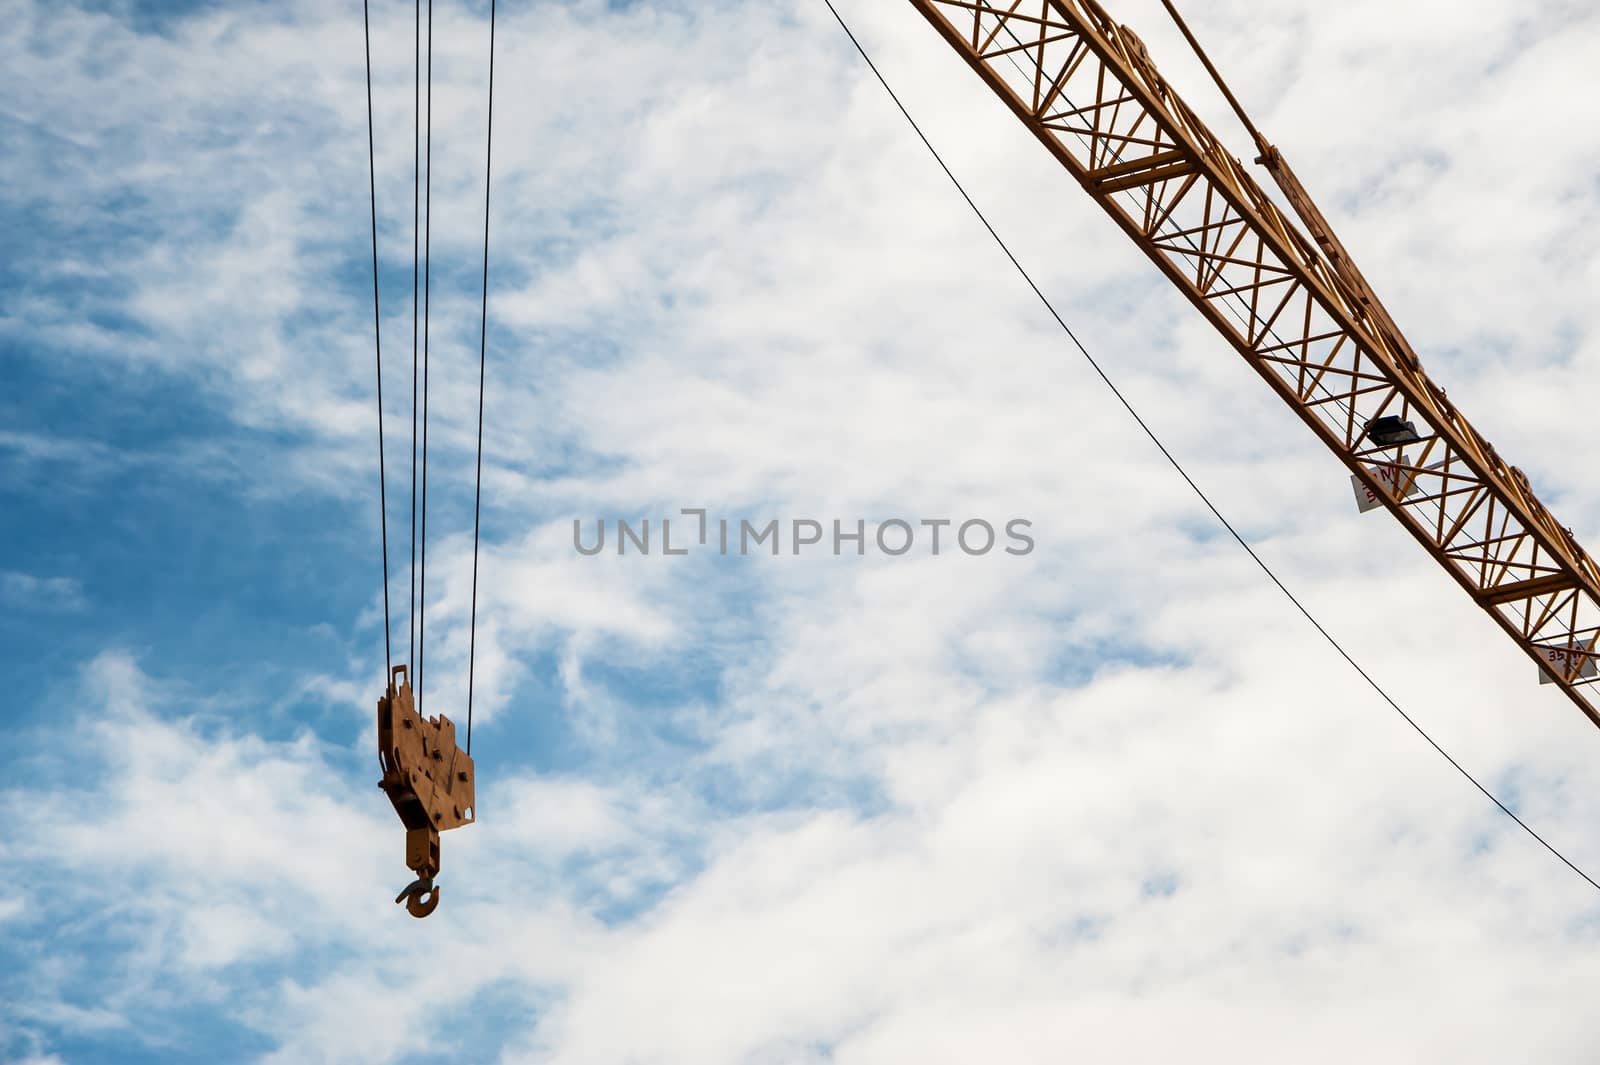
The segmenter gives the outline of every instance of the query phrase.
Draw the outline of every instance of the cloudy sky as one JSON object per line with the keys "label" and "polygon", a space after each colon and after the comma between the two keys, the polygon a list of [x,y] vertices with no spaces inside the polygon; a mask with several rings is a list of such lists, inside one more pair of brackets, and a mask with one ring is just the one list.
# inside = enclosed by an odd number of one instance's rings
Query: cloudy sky
{"label": "cloudy sky", "polygon": [[[419,923],[390,902],[407,880],[401,826],[378,789],[373,720],[384,660],[361,10],[357,4],[0,0],[0,653],[7,738],[0,781],[0,1059],[19,1062],[699,1063],[1104,1062],[1586,1062],[1600,1030],[1582,990],[1600,979],[1600,898],[1466,784],[1340,661],[1212,520],[1083,364],[916,141],[819,0],[507,0],[499,13],[482,573],[474,731],[480,823],[445,836],[441,909]],[[1440,384],[1592,550],[1600,540],[1594,395],[1600,384],[1600,96],[1593,92],[1600,14],[1587,0],[1215,0],[1189,17],[1259,124],[1293,161]],[[1357,515],[1346,474],[902,0],[839,4],[928,134],[1093,353],[1283,579],[1420,723],[1579,865],[1600,870],[1600,735],[1384,513]],[[441,0],[436,11],[426,711],[462,718],[466,685],[488,10]],[[413,8],[372,2],[395,658],[408,650]],[[573,550],[572,521],[664,519],[696,506],[731,521],[1030,520],[1033,552],[782,555],[588,558]],[[1147,42],[1162,70],[1242,156],[1250,147],[1154,0],[1105,0]]]}

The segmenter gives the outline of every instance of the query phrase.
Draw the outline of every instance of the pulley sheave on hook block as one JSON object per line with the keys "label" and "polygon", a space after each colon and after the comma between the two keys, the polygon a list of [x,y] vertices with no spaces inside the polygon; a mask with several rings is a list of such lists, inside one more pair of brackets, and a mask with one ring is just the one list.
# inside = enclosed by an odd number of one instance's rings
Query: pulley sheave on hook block
{"label": "pulley sheave on hook block", "polygon": [[378,703],[378,745],[383,777],[378,786],[385,791],[406,829],[406,861],[417,877],[395,900],[404,903],[413,917],[428,916],[438,906],[439,892],[433,881],[440,868],[440,833],[475,821],[475,777],[472,757],[456,745],[455,724],[446,716],[423,718],[415,708],[406,665],[394,666],[386,693]]}

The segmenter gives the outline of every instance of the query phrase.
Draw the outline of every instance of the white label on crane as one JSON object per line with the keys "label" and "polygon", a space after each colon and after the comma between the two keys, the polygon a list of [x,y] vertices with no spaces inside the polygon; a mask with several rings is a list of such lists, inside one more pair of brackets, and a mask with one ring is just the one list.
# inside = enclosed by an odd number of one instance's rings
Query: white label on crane
{"label": "white label on crane", "polygon": [[1572,669],[1576,659],[1583,659],[1583,663],[1578,672],[1579,678],[1591,678],[1597,675],[1596,659],[1590,655],[1584,654],[1584,648],[1576,643],[1569,643],[1567,650],[1555,648],[1540,648],[1540,655],[1551,669],[1540,668],[1540,684],[1557,683],[1557,677],[1550,671],[1553,669],[1564,675]]}
{"label": "white label on crane", "polygon": [[[1383,506],[1381,498],[1356,475],[1352,474],[1351,479],[1359,512],[1365,513]],[[1368,466],[1369,473],[1389,490],[1391,495],[1395,494],[1401,472],[1395,467],[1390,465]],[[1405,494],[1409,496],[1417,493],[1416,477],[1412,475]]]}
{"label": "white label on crane", "polygon": [[[1408,476],[1408,482],[1404,496],[1409,498],[1421,491],[1417,483],[1420,474],[1412,471],[1402,472],[1396,465],[1384,465],[1367,466],[1368,471],[1393,494],[1401,477]],[[1352,474],[1351,478],[1359,512],[1364,513],[1382,507],[1382,501],[1378,495],[1364,484],[1358,476]],[[1446,460],[1440,460],[1423,467],[1423,471],[1432,471],[1444,468]],[[1400,462],[1405,465],[1406,459],[1402,456]]]}

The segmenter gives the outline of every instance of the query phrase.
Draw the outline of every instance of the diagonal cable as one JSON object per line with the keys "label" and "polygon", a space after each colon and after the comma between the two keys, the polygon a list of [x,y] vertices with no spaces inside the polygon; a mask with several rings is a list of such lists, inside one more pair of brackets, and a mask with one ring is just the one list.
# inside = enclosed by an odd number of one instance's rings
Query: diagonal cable
{"label": "diagonal cable", "polygon": [[480,326],[480,370],[474,515],[473,564],[469,645],[469,681],[467,705],[467,755],[471,753],[472,719],[475,659],[475,632],[477,597],[480,524],[486,353],[487,305],[488,284],[493,112],[494,52],[496,2],[491,0],[490,43],[485,175],[483,263],[482,296]]}
{"label": "diagonal cable", "polygon": [[373,125],[370,32],[370,22],[367,0],[363,0],[364,38],[366,65],[367,116],[369,151],[369,196],[371,212],[373,279],[373,299],[380,463],[380,519],[383,575],[386,667],[386,684],[392,673],[392,652],[390,644],[390,611],[388,578],[386,481],[383,418],[381,346],[375,177],[375,153]]}
{"label": "diagonal cable", "polygon": [[1375,690],[1380,697],[1464,778],[1543,847],[1598,891],[1598,883],[1546,840],[1481,783],[1390,697],[1286,586],[1201,489],[1100,366],[1006,244],[921,129],[831,1],[823,1],[888,95],[991,237],[1090,366],[1180,476],[1269,579],[1351,667]]}

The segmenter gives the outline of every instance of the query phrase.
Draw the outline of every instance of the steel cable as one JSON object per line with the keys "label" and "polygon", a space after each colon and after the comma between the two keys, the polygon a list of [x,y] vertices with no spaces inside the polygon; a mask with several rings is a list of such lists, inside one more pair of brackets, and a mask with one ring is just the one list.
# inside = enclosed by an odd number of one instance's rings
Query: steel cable
{"label": "steel cable", "polygon": [[495,24],[496,2],[491,0],[490,43],[486,145],[482,295],[480,325],[480,365],[473,540],[473,563],[469,636],[469,681],[467,707],[467,755],[471,753],[475,667],[475,636],[479,556],[486,352],[487,306],[490,220],[490,197],[492,168],[492,130]]}
{"label": "steel cable", "polygon": [[370,203],[373,275],[373,300],[380,464],[380,522],[382,551],[386,680],[392,676],[392,662],[389,589],[388,583],[386,479],[383,419],[381,345],[381,327],[375,181],[375,149],[373,125],[369,0],[363,0],[363,7],[369,161],[369,199]]}
{"label": "steel cable", "polygon": [[1600,890],[1598,883],[1533,829],[1453,757],[1386,692],[1309,611],[1227,519],[1152,430],[1080,340],[1003,240],[907,109],[836,8],[832,0],[822,0],[888,95],[987,232],[1097,375],[1161,453],[1211,513],[1312,626],[1394,711],[1460,774],[1532,838],[1596,890]]}

